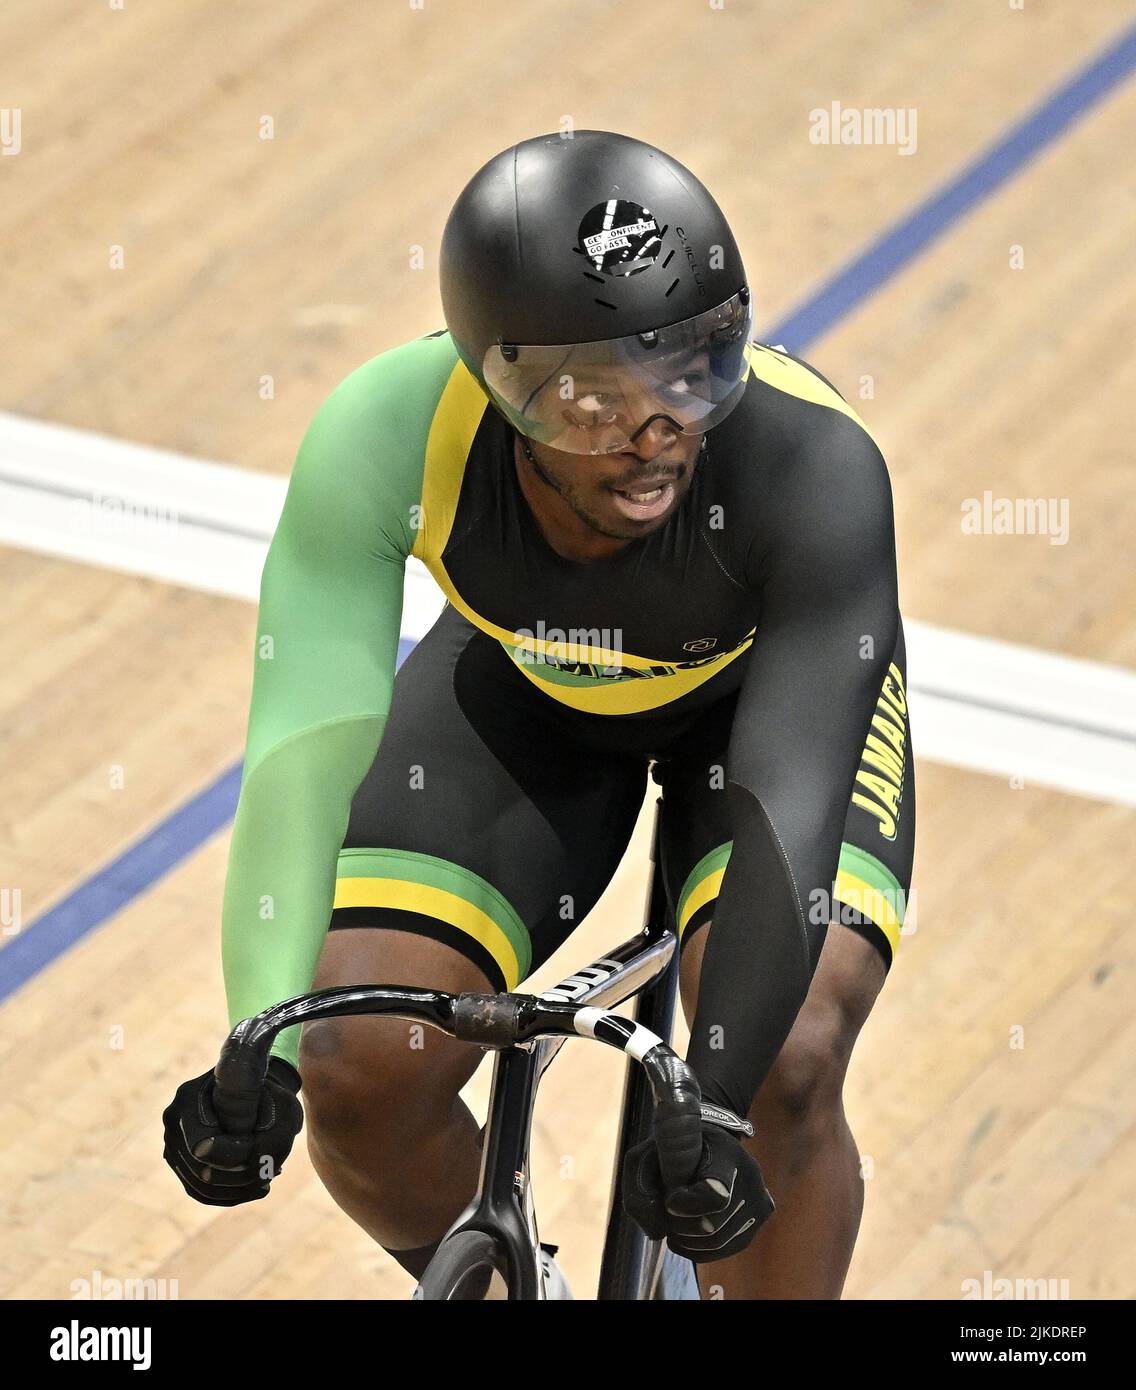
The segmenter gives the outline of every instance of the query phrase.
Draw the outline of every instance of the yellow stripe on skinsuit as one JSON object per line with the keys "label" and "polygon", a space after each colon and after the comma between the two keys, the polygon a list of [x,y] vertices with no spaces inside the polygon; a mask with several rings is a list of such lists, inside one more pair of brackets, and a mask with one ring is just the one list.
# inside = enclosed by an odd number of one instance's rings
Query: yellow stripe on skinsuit
{"label": "yellow stripe on skinsuit", "polygon": [[841,869],[837,873],[835,881],[835,896],[839,901],[872,921],[887,937],[894,958],[898,950],[901,928],[901,923],[893,905],[885,894],[858,876]]}
{"label": "yellow stripe on skinsuit", "polygon": [[376,877],[337,878],[333,908],[381,907],[413,912],[445,922],[473,938],[491,955],[501,969],[508,990],[515,990],[520,980],[520,969],[516,954],[506,935],[488,914],[466,900],[445,890],[411,881]]}
{"label": "yellow stripe on skinsuit", "polygon": [[[718,674],[752,645],[752,636],[737,648],[701,665],[647,678],[613,678],[607,683],[578,686],[567,686],[541,679],[539,665],[517,662],[516,667],[547,696],[570,707],[587,712],[616,715],[641,712],[657,708],[676,700]],[[633,665],[626,656],[617,655],[612,664]]]}
{"label": "yellow stripe on skinsuit", "polygon": [[[457,590],[443,565],[442,556],[452,529],[467,458],[488,401],[478,382],[460,360],[455,366],[440,398],[429,432],[426,449],[421,520],[412,553],[425,564],[452,606],[475,626],[512,649],[560,659],[604,666],[623,666],[643,670],[666,664],[657,659],[572,643],[551,643],[501,627],[474,611]],[[692,689],[722,667],[711,664],[678,674],[687,679],[675,685],[675,677],[651,678],[667,680],[670,694],[637,704],[644,696],[631,697],[626,707],[613,703],[611,712],[631,712],[638,708],[652,708]],[[566,704],[574,700],[538,681],[543,690]],[[723,653],[723,666],[741,652]],[[588,710],[597,707],[594,699],[577,706]],[[650,684],[650,680],[634,681],[636,686]]]}
{"label": "yellow stripe on skinsuit", "polygon": [[697,910],[707,902],[717,897],[720,891],[725,871],[724,867],[709,874],[690,894],[686,901],[678,927],[679,938],[681,939],[687,925]]}
{"label": "yellow stripe on skinsuit", "polygon": [[451,373],[434,412],[427,438],[420,523],[412,553],[426,564],[443,552],[452,528],[465,467],[474,438],[489,401],[479,384],[459,359]]}
{"label": "yellow stripe on skinsuit", "polygon": [[[835,882],[835,895],[837,899],[870,920],[884,933],[890,944],[893,960],[898,950],[902,923],[888,897],[861,878],[844,870],[838,870]],[[690,920],[701,907],[719,895],[725,872],[724,867],[707,875],[691,893],[684,906],[678,925],[678,933],[680,941]]]}
{"label": "yellow stripe on skinsuit", "polygon": [[835,390],[805,367],[773,348],[759,344],[751,344],[746,353],[752,373],[761,381],[780,391],[806,401],[830,408],[849,417],[876,442],[861,418]]}

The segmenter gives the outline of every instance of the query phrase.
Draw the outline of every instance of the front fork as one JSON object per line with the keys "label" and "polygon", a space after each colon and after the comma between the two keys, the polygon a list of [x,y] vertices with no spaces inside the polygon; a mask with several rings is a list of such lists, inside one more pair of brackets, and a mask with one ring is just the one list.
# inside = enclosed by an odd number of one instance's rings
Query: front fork
{"label": "front fork", "polygon": [[529,1176],[528,1141],[535,1098],[539,1061],[530,1048],[506,1048],[495,1055],[487,1125],[485,1130],[478,1190],[474,1200],[446,1237],[467,1229],[482,1230],[496,1237],[502,1246],[506,1267],[502,1272],[506,1276],[511,1300],[536,1300],[545,1298],[543,1274],[539,1264],[536,1220]]}

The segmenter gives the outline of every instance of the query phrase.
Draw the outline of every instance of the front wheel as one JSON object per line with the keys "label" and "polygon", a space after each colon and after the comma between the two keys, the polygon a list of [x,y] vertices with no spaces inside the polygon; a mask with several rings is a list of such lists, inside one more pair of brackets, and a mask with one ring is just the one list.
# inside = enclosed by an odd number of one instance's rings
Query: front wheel
{"label": "front wheel", "polygon": [[424,1273],[413,1296],[416,1301],[486,1301],[510,1298],[505,1252],[493,1237],[481,1231],[465,1230],[445,1239]]}

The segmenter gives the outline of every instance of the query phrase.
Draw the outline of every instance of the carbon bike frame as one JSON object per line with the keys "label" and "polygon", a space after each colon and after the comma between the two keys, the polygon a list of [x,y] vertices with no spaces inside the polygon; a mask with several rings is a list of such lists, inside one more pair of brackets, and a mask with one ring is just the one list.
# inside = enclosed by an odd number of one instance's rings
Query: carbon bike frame
{"label": "carbon bike frame", "polygon": [[[540,1039],[496,1053],[477,1194],[445,1239],[471,1229],[495,1236],[505,1251],[511,1290],[521,1299],[540,1298],[534,1226],[528,1209],[529,1141],[538,1082],[566,1039],[557,1037]],[[656,800],[647,909],[642,932],[538,997],[542,999],[611,1008],[635,995],[634,1020],[668,1042],[670,1038],[677,991],[677,937],[669,927],[665,891],[657,860],[660,797]],[[625,1152],[649,1134],[654,1104],[650,1083],[641,1067],[629,1064],[625,1080],[609,1210],[597,1295],[600,1300],[643,1300],[651,1297],[664,1248],[662,1243],[650,1240],[625,1213],[622,1201],[622,1168]]]}

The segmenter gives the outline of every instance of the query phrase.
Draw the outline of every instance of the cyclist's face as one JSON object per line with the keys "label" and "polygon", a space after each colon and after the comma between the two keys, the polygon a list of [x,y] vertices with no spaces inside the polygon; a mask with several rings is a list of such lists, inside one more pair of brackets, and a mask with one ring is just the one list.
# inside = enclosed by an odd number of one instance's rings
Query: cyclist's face
{"label": "cyclist's face", "polygon": [[555,388],[558,402],[544,401],[544,409],[559,421],[561,437],[547,437],[551,447],[594,455],[616,451],[633,441],[645,423],[658,418],[669,420],[676,429],[693,426],[712,403],[709,355],[705,349],[676,351],[657,358],[645,350],[637,352],[634,347],[623,349],[618,360],[601,366],[574,361],[571,355],[559,374],[557,384],[548,383],[545,393]]}
{"label": "cyclist's face", "polygon": [[[563,452],[535,443],[531,445],[539,475],[559,494],[583,522],[604,536],[626,540],[637,539],[661,527],[678,507],[690,488],[703,436],[677,432],[667,421],[657,415],[622,451],[595,456]],[[640,419],[649,420],[652,411],[648,407]]]}

